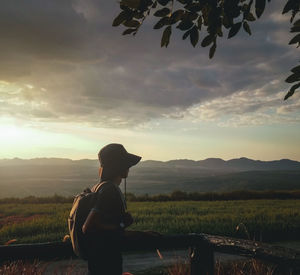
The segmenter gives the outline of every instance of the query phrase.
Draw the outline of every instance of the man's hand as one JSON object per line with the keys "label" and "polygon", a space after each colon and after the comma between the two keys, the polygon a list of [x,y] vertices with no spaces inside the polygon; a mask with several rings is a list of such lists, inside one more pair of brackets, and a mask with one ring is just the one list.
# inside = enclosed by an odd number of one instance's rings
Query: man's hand
{"label": "man's hand", "polygon": [[123,220],[125,227],[126,227],[130,226],[133,222],[133,218],[131,214],[129,213],[131,212],[125,212],[124,217],[123,215]]}

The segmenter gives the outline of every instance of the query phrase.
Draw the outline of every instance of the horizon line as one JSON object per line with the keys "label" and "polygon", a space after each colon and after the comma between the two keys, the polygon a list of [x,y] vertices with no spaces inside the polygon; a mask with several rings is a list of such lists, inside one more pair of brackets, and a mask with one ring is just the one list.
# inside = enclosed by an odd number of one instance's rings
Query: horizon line
{"label": "horizon line", "polygon": [[[210,159],[221,160],[226,162],[232,160],[236,160],[245,159],[255,161],[267,162],[276,161],[281,161],[286,160],[300,162],[300,160],[296,160],[287,158],[277,159],[267,160],[253,159],[245,157],[239,157],[227,159],[224,159],[216,157],[209,157],[209,158],[194,160],[196,159],[180,158],[165,160],[145,159],[144,161],[142,158],[141,162],[150,161],[163,162],[178,161],[182,161],[182,160],[198,162]],[[53,159],[67,160],[74,161],[81,161],[85,160],[89,161],[98,161],[98,159],[92,159],[86,158],[76,159],[57,157],[41,157],[27,158],[23,158],[15,157],[13,158],[1,158],[0,161],[5,160],[3,161],[18,160],[22,160],[26,161],[44,159],[50,160]]]}

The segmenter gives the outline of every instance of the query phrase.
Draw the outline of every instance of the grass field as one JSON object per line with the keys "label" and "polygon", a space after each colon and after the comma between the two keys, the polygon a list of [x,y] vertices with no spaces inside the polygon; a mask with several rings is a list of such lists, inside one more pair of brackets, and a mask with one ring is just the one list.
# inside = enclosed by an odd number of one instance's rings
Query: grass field
{"label": "grass field", "polygon": [[[246,201],[201,201],[195,202],[191,201],[165,202],[130,202],[128,206],[129,210],[135,219],[135,223],[130,228],[133,230],[153,230],[165,234],[204,233],[237,237],[267,241],[290,240],[300,240],[300,200],[248,200]],[[0,204],[0,244],[3,244],[12,239],[16,239],[18,243],[26,243],[50,241],[58,241],[62,240],[65,234],[68,234],[67,223],[67,219],[71,204],[67,203],[59,204]]]}

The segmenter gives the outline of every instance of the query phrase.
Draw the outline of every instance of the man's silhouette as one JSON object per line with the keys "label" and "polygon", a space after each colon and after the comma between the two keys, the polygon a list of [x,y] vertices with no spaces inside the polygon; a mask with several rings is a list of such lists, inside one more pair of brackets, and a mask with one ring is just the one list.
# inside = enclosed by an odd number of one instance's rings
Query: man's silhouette
{"label": "man's silhouette", "polygon": [[124,229],[133,223],[133,219],[130,213],[126,211],[126,201],[119,187],[123,177],[127,178],[130,167],[136,165],[141,159],[141,157],[127,152],[122,144],[109,144],[101,149],[98,155],[101,167],[99,168],[100,182],[93,187],[92,191],[97,191],[98,195],[96,204],[90,213],[82,229],[85,235],[88,254],[88,269],[90,275],[118,275],[122,274],[122,265],[121,244],[124,234]]}

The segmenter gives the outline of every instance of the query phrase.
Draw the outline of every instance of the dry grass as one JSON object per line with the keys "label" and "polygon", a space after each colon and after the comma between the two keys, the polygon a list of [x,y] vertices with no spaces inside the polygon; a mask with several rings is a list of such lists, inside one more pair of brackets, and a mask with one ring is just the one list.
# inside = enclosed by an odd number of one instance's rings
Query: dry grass
{"label": "dry grass", "polygon": [[56,275],[82,275],[87,274],[81,270],[75,270],[75,265],[71,262],[68,264],[63,266],[55,267],[51,267],[52,262],[44,262],[36,261],[32,262],[28,261],[16,261],[8,263],[7,263],[0,267],[0,275],[42,275],[46,273]]}
{"label": "dry grass", "polygon": [[178,261],[176,261],[176,263],[174,265],[167,268],[167,274],[170,275],[183,275],[190,274],[190,264],[186,262]]}
{"label": "dry grass", "polygon": [[[83,275],[87,273],[82,270],[76,270],[76,266],[70,261],[70,263],[64,265],[60,265],[55,267],[51,266],[54,262],[42,262],[36,261],[32,262],[20,261],[14,261],[16,262],[7,263],[0,267],[0,275],[43,275],[46,271],[48,274],[59,275]],[[267,265],[257,260],[253,259],[249,259],[249,260],[224,263],[217,262],[215,266],[215,275],[273,275],[276,267],[271,265]],[[184,261],[180,258],[176,258],[175,264],[164,269],[164,271],[157,271],[153,273],[152,271],[146,272],[142,274],[150,275],[156,274],[175,275],[190,275],[190,265],[188,261]],[[288,272],[283,274],[294,274]]]}
{"label": "dry grass", "polygon": [[45,272],[47,265],[48,264],[43,264],[37,261],[32,262],[16,261],[15,262],[7,263],[0,267],[0,275],[18,275],[16,274],[23,275],[41,275]]}
{"label": "dry grass", "polygon": [[215,275],[225,275],[229,274],[240,275],[270,275],[274,274],[275,266],[267,265],[258,260],[254,259],[249,259],[251,260],[233,262],[225,264],[221,264],[220,262],[217,263],[215,267]]}
{"label": "dry grass", "polygon": [[[248,260],[224,263],[217,262],[215,266],[215,270],[214,274],[217,275],[273,275],[275,270],[275,266],[267,265],[260,261],[253,259]],[[175,264],[171,266],[166,269],[166,275],[190,275],[190,265],[188,262],[184,262],[179,260]]]}

